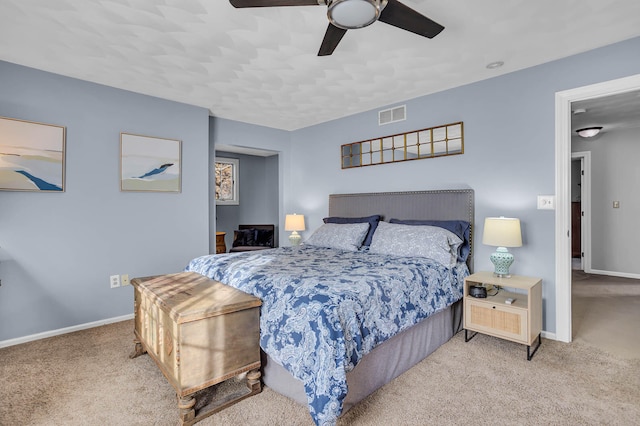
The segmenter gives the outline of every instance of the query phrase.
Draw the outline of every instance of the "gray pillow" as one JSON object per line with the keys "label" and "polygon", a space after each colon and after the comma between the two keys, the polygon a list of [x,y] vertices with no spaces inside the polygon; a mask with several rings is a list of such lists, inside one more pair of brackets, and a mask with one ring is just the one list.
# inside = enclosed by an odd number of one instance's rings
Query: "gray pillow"
{"label": "gray pillow", "polygon": [[369,222],[370,227],[363,243],[364,246],[369,246],[378,223],[382,218],[379,214],[366,217],[327,217],[323,219],[324,223],[336,223],[341,224],[352,223],[356,223]]}
{"label": "gray pillow", "polygon": [[316,230],[305,242],[305,244],[314,246],[338,249],[349,251],[357,251],[361,246],[369,228],[369,223],[338,224],[334,223],[326,223]]}
{"label": "gray pillow", "polygon": [[436,226],[447,229],[455,234],[464,241],[463,242],[459,249],[458,258],[459,262],[466,262],[471,250],[471,225],[469,221],[455,220],[404,220],[391,218],[388,223],[393,223],[411,225],[423,225]]}
{"label": "gray pillow", "polygon": [[385,222],[380,222],[375,232],[369,249],[370,253],[400,256],[429,258],[448,267],[455,265],[458,257],[458,249],[462,241],[457,235],[443,228],[435,226],[424,226],[397,224],[392,224]]}

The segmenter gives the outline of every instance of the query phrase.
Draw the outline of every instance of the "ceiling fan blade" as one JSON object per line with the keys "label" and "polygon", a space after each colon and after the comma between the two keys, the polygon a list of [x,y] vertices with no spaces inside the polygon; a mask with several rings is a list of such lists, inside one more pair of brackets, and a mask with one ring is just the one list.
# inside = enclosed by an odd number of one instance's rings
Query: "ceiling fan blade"
{"label": "ceiling fan blade", "polygon": [[338,27],[330,23],[329,23],[323,40],[318,53],[318,56],[326,56],[331,55],[343,37],[347,30]]}
{"label": "ceiling fan blade", "polygon": [[291,6],[298,6],[319,5],[318,0],[229,0],[232,6],[237,8],[260,7],[268,7]]}
{"label": "ceiling fan blade", "polygon": [[428,38],[432,38],[439,34],[445,27],[428,18],[396,0],[389,0],[386,6],[382,11],[378,20],[397,27]]}

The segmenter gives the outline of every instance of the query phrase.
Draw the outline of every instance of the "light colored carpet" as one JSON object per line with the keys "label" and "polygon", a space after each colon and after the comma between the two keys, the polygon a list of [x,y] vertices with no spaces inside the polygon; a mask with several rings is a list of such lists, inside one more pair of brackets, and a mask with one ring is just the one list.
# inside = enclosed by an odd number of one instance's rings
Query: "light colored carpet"
{"label": "light colored carpet", "polygon": [[[458,333],[453,339],[409,371],[370,396],[343,416],[338,425],[453,425],[460,424],[489,425],[636,425],[640,416],[640,360],[619,358],[581,342],[567,344],[546,340],[532,361],[526,361],[525,346],[482,335],[465,344],[463,333]],[[131,360],[133,320],[114,324],[11,347],[0,349],[0,425],[175,425],[177,418],[175,393],[148,354]],[[312,425],[307,409],[265,387],[262,392],[202,421],[197,425]]]}
{"label": "light colored carpet", "polygon": [[580,297],[595,297],[618,296],[640,296],[640,280],[602,275],[593,274],[589,274],[579,270],[572,270],[572,295]]}
{"label": "light colored carpet", "polygon": [[572,276],[572,332],[574,341],[587,343],[623,358],[640,358],[640,280],[591,274],[574,270]]}

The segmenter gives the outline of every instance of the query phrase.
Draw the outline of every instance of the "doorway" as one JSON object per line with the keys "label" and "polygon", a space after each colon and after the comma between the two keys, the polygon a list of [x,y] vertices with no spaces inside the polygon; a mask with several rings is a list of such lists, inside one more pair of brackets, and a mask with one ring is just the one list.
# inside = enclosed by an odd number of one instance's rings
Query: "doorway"
{"label": "doorway", "polygon": [[556,340],[567,342],[572,341],[571,280],[571,199],[570,176],[571,154],[571,106],[572,102],[624,93],[640,89],[640,74],[637,75],[556,93],[556,212],[555,216],[556,276]]}

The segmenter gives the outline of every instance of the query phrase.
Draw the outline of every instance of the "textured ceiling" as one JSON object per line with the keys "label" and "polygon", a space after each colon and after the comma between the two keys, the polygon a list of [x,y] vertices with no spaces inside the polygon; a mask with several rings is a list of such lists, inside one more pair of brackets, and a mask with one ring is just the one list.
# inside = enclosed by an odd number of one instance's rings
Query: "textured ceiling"
{"label": "textured ceiling", "polygon": [[[320,57],[316,55],[327,26],[325,6],[235,9],[225,0],[0,0],[0,59],[11,62],[132,91],[208,108],[213,116],[288,130],[293,130],[521,69],[640,35],[640,0],[457,0],[402,0],[404,4],[446,26],[441,34],[430,40],[379,22],[366,28],[348,31],[332,56]],[[492,70],[484,68],[491,61],[505,61],[504,67]]]}

